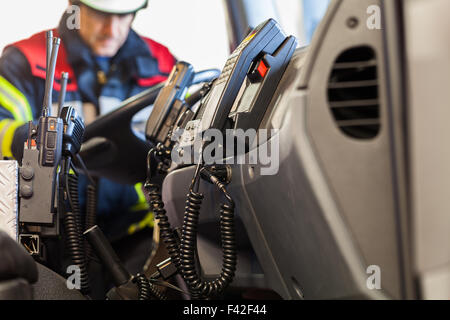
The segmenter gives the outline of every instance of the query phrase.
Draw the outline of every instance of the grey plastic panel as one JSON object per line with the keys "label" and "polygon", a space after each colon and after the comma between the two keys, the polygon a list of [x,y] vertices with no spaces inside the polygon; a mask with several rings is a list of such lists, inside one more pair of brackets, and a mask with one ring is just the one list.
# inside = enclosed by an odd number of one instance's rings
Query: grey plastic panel
{"label": "grey plastic panel", "polygon": [[[404,267],[408,260],[405,251],[409,250],[407,241],[406,189],[403,171],[407,164],[399,155],[405,148],[402,138],[404,126],[401,105],[393,102],[392,88],[402,89],[399,83],[393,86],[394,68],[390,69],[387,55],[386,40],[382,30],[370,30],[366,27],[367,9],[370,5],[393,9],[382,1],[355,0],[331,1],[329,9],[310,47],[298,50],[283,78],[260,128],[280,128],[279,134],[271,137],[280,141],[278,174],[271,176],[260,176],[260,166],[233,165],[233,180],[229,188],[235,200],[238,211],[269,286],[287,299],[335,299],[358,298],[381,299],[391,298],[398,299],[408,297],[405,281],[411,281]],[[327,97],[328,82],[333,63],[342,52],[356,46],[371,46],[377,54],[381,118],[381,129],[377,137],[371,140],[356,140],[345,135],[338,129],[330,112]],[[370,290],[367,286],[368,275],[367,268],[372,265],[379,266],[381,271],[381,290]],[[172,184],[183,184],[187,187],[194,171],[190,167],[188,177],[181,178],[181,172],[171,173]],[[356,18],[359,22],[357,28],[348,28],[348,18]],[[172,197],[179,207],[185,205]],[[214,197],[204,190],[213,202]]]}
{"label": "grey plastic panel", "polygon": [[87,300],[78,290],[74,289],[68,289],[66,281],[63,277],[51,270],[41,264],[37,263],[37,267],[39,275],[38,281],[32,285],[33,291],[33,299],[36,300]]}
{"label": "grey plastic panel", "polygon": [[18,165],[17,161],[7,161],[1,160],[0,163],[0,230],[4,231],[14,239],[17,240],[18,236],[17,224],[18,216]]}
{"label": "grey plastic panel", "polygon": [[[313,41],[306,63],[305,71],[298,84],[298,88],[305,88],[307,108],[306,113],[306,129],[316,154],[317,160],[325,175],[342,216],[350,231],[361,254],[365,265],[378,265],[381,269],[382,287],[391,297],[399,298],[403,297],[400,241],[400,228],[396,209],[395,180],[389,119],[390,111],[388,105],[386,87],[387,81],[385,71],[386,63],[381,30],[369,30],[365,24],[368,18],[367,9],[371,4],[381,7],[382,1],[346,0],[333,2],[318,35]],[[381,128],[377,138],[367,141],[361,141],[350,138],[341,133],[332,117],[327,99],[327,86],[333,63],[342,52],[350,48],[367,44],[376,51],[378,66]],[[354,17],[360,22],[356,28],[347,28],[347,20]],[[393,125],[403,127],[403,123],[399,122]]]}
{"label": "grey plastic panel", "polygon": [[450,81],[450,48],[449,44],[450,34],[450,21],[448,17],[450,2],[445,0],[429,0],[425,1],[404,1],[407,59],[409,81],[408,96],[410,100],[409,122],[410,144],[409,155],[412,160],[411,167],[411,180],[413,200],[413,216],[415,272],[419,277],[423,293],[422,297],[428,299],[450,299],[450,199],[449,195],[450,185],[450,146],[447,142],[450,135],[450,111],[449,107],[450,95],[448,88]]}
{"label": "grey plastic panel", "polygon": [[33,296],[33,291],[31,286],[24,278],[20,278],[13,279],[4,281],[0,281],[0,300],[32,300]]}
{"label": "grey plastic panel", "polygon": [[[259,176],[260,167],[242,166],[242,174],[245,184],[245,192],[251,200],[254,209],[247,225],[249,236],[259,232],[266,240],[266,247],[256,241],[252,241],[260,261],[266,261],[258,255],[272,255],[277,266],[289,291],[285,298],[299,299],[298,288],[305,299],[379,298],[383,297],[382,293],[366,289],[366,266],[341,214],[326,180],[314,154],[314,151],[307,136],[305,127],[307,111],[306,96],[304,92],[299,92],[292,96],[288,95],[280,101],[280,106],[287,102],[287,108],[282,108],[284,116],[279,136],[280,142],[280,168],[278,174],[273,176]],[[271,265],[263,265],[266,275],[272,273]]]}
{"label": "grey plastic panel", "polygon": [[[366,289],[365,267],[345,225],[327,188],[327,183],[321,173],[305,134],[305,126],[298,126],[298,120],[305,117],[305,95],[299,92],[295,98],[288,95],[281,99],[280,106],[286,101],[288,105],[283,121],[291,120],[282,126],[280,152],[280,170],[276,176],[260,176],[252,174],[250,178],[249,169],[258,172],[259,168],[233,166],[233,178],[229,189],[236,203],[237,213],[245,228],[264,272],[267,285],[287,299],[328,299],[351,298],[383,298],[382,294]],[[176,226],[181,224],[187,189],[194,173],[194,166],[170,173],[164,183],[164,198],[170,221]],[[205,195],[200,222],[204,229],[198,245],[201,257],[209,252],[213,253],[206,259],[206,264],[220,264],[220,255],[218,249],[218,242],[214,241],[209,233],[217,231],[217,226],[212,227],[217,218],[214,212],[220,199],[207,184],[200,189]],[[302,291],[301,297],[293,284],[293,277]],[[241,267],[242,259],[238,259],[238,266]],[[216,254],[210,249],[215,247]]]}

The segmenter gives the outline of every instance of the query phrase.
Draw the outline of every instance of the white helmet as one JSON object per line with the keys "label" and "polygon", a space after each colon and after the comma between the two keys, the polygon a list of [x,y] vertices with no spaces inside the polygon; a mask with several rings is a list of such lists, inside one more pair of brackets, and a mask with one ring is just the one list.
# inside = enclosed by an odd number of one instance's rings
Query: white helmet
{"label": "white helmet", "polygon": [[139,10],[147,7],[148,0],[79,0],[79,2],[98,11],[114,14],[123,14],[134,13]]}

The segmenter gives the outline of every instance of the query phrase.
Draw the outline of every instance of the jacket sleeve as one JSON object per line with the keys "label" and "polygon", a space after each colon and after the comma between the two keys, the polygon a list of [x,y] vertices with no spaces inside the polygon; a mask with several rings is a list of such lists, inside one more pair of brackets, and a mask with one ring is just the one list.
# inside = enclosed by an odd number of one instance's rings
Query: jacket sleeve
{"label": "jacket sleeve", "polygon": [[22,160],[23,146],[27,136],[28,130],[28,122],[32,120],[36,114],[36,98],[43,94],[38,88],[37,83],[37,79],[33,77],[30,66],[24,55],[16,47],[7,47],[0,58],[0,159],[9,158],[14,158],[20,161]]}

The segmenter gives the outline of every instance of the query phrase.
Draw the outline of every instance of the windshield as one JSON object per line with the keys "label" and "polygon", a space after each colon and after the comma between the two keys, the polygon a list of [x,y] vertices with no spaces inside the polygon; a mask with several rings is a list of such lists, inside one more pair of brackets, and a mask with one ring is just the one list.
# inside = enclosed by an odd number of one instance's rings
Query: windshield
{"label": "windshield", "polygon": [[310,44],[313,35],[317,27],[324,15],[331,0],[274,0],[276,9],[278,16],[278,20],[287,34],[291,34],[297,37],[300,46],[305,46]]}

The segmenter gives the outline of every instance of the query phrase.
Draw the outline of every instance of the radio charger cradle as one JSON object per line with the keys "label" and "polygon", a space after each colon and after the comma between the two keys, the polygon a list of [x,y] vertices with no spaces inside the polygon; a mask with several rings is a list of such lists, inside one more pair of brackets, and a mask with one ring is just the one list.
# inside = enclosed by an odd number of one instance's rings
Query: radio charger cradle
{"label": "radio charger cradle", "polygon": [[220,130],[231,129],[240,129],[245,130],[258,128],[263,118],[281,79],[290,61],[297,46],[297,41],[295,37],[291,36],[286,37],[277,22],[272,19],[268,19],[255,28],[242,42],[229,57],[218,79],[214,82],[208,95],[198,110],[193,120],[188,122],[183,133],[178,139],[177,149],[180,154],[184,149],[192,147],[203,132],[211,128]]}
{"label": "radio charger cradle", "polygon": [[171,72],[165,86],[161,91],[156,100],[151,114],[147,122],[146,129],[146,137],[151,141],[156,141],[163,142],[165,141],[170,130],[182,110],[184,98],[191,83],[194,75],[194,71],[192,66],[185,62],[178,62]]}
{"label": "radio charger cradle", "polygon": [[[242,42],[229,57],[220,76],[211,88],[209,101],[200,109],[196,118],[201,120],[199,130],[204,131],[210,128],[223,129],[232,110],[232,117],[237,113],[252,113],[246,116],[238,116],[236,123],[242,124],[244,128],[257,127],[263,116],[272,95],[297,45],[296,39],[292,36],[286,37],[275,20],[269,19],[256,27]],[[231,110],[238,95],[245,92],[249,95],[264,92],[263,96],[252,104],[252,108],[246,108]]]}
{"label": "radio charger cradle", "polygon": [[[173,68],[164,86],[156,100],[151,114],[146,125],[146,139],[155,144],[155,146],[147,156],[147,178],[154,176],[155,172],[162,174],[167,173],[171,166],[172,162],[170,158],[171,149],[175,143],[176,137],[174,134],[179,128],[184,126],[187,122],[193,118],[194,114],[191,107],[206,94],[205,86],[191,95],[189,99],[185,100],[186,95],[189,88],[195,80],[196,75],[192,66],[188,63],[180,61]],[[156,161],[151,161],[151,157],[156,158],[157,166],[152,168],[149,164]],[[213,72],[209,76],[216,77]],[[197,76],[197,81],[201,73],[200,72]]]}
{"label": "radio charger cradle", "polygon": [[252,128],[258,128],[264,116],[269,104],[297,46],[297,40],[291,36],[286,38],[278,48],[272,53],[266,53],[261,57],[255,60],[252,64],[246,78],[243,82],[238,95],[229,113],[229,118],[234,122],[234,129],[241,129],[246,130]]}

